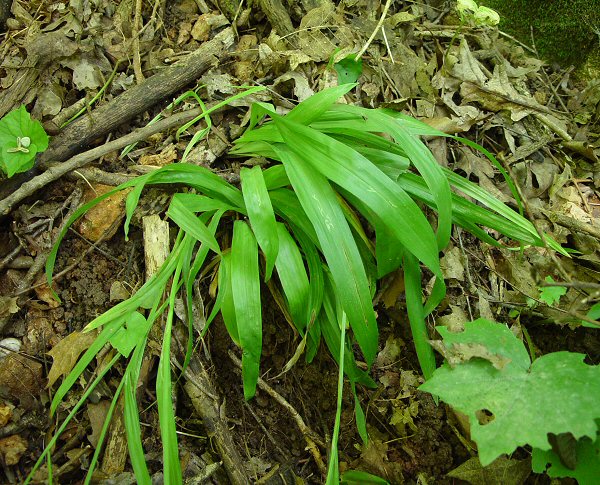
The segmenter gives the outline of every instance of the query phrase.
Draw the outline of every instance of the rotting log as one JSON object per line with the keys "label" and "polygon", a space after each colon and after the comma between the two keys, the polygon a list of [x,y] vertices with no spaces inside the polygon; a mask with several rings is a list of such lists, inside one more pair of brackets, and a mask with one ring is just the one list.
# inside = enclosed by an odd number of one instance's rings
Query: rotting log
{"label": "rotting log", "polygon": [[206,431],[223,462],[223,466],[232,485],[245,485],[252,482],[245,469],[244,464],[247,461],[242,458],[226,419],[222,414],[222,403],[205,366],[195,354],[191,360],[189,365],[184,374],[186,381],[183,387],[189,397],[196,412],[201,418]]}

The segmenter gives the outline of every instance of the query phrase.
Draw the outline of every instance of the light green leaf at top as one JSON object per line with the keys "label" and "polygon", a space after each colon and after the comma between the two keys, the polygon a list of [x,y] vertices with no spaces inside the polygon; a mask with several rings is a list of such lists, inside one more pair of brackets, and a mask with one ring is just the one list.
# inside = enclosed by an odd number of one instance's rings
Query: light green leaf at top
{"label": "light green leaf at top", "polygon": [[309,281],[301,254],[298,246],[283,224],[278,223],[277,226],[280,249],[277,257],[276,264],[277,271],[292,318],[296,326],[300,331],[304,331],[308,323],[309,318],[307,311],[310,307],[309,303],[310,293]]}
{"label": "light green leaf at top", "polygon": [[[541,356],[532,364],[525,359],[527,352],[524,345],[503,325],[480,319],[466,324],[463,333],[453,334],[460,336],[462,344],[482,345],[510,361],[500,370],[484,359],[473,359],[458,365],[453,369],[447,364],[436,370],[432,378],[421,386],[420,390],[432,393],[469,417],[472,437],[478,446],[480,461],[484,467],[501,455],[512,453],[517,447],[527,445],[544,450],[551,449],[547,434],[572,433],[576,439],[586,436],[595,441],[598,428],[596,421],[600,416],[597,404],[600,399],[600,366],[586,366],[583,353],[557,352]],[[486,410],[493,414],[493,420],[483,425],[479,423],[476,412]]]}
{"label": "light green leaf at top", "polygon": [[265,257],[266,262],[265,277],[265,282],[270,279],[279,248],[278,233],[275,216],[261,167],[256,166],[251,169],[243,168],[240,172],[243,196],[251,226],[257,241]]}

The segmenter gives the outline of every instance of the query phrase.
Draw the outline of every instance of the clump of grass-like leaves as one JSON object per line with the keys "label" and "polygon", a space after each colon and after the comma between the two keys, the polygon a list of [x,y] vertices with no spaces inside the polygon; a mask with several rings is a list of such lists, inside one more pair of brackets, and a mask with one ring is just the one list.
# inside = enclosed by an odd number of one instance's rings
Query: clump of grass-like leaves
{"label": "clump of grass-like leaves", "polygon": [[[449,242],[452,225],[456,223],[490,244],[499,245],[483,228],[489,228],[524,245],[544,245],[532,224],[477,186],[437,164],[418,135],[444,135],[412,118],[392,112],[334,103],[354,86],[344,85],[316,94],[282,117],[271,106],[263,103],[253,105],[249,129],[236,143],[232,153],[241,156],[262,156],[274,162],[269,168],[242,168],[240,189],[203,167],[177,163],[129,181],[79,209],[65,226],[59,241],[76,218],[112,193],[132,187],[127,199],[125,232],[145,185],[185,184],[190,190],[173,195],[167,214],[180,230],[165,264],[135,294],[92,321],[85,329],[102,329],[96,339],[58,389],[50,406],[53,413],[97,353],[109,342],[116,350],[115,358],[106,365],[66,419],[70,421],[98,381],[118,360],[126,360],[125,377],[116,391],[107,419],[111,418],[118,397],[124,392],[126,430],[132,465],[139,483],[151,483],[144,458],[135,390],[149,331],[156,319],[166,311],[167,316],[156,384],[160,429],[164,447],[164,473],[166,483],[182,483],[171,394],[170,344],[176,294],[183,291],[189,317],[192,313],[192,284],[208,261],[218,263],[218,292],[204,331],[220,311],[232,340],[241,348],[244,395],[248,399],[254,397],[262,352],[261,279],[268,283],[286,318],[301,337],[296,358],[303,352],[308,362],[312,361],[322,339],[340,366],[340,389],[345,374],[355,395],[357,424],[362,438],[367,439],[365,418],[355,394],[356,384],[375,387],[374,381],[357,365],[351,345],[356,342],[368,367],[373,363],[378,347],[378,329],[372,302],[377,280],[400,267],[404,273],[407,309],[417,354],[424,376],[429,379],[435,369],[434,354],[429,344],[425,318],[444,297],[445,287],[437,255]],[[337,444],[340,398],[327,483],[338,483]],[[427,301],[423,303],[421,263],[434,274],[437,280]],[[230,247],[223,247],[215,237],[218,229],[231,230]],[[421,208],[427,205],[438,213],[435,231]],[[89,468],[88,483],[107,429],[106,425]],[[50,279],[59,246],[55,247],[48,261],[47,274]],[[193,348],[193,330],[189,319],[188,362]],[[365,220],[376,235],[374,243],[366,234]],[[453,187],[478,203],[451,192]],[[56,435],[38,462],[42,460],[56,440]],[[555,242],[545,239],[555,250],[562,251]]]}

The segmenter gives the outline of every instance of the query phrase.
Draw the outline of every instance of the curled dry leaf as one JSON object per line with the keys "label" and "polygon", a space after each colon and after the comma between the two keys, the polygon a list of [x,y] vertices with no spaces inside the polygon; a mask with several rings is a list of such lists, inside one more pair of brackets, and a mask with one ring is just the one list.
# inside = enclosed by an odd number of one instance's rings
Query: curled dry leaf
{"label": "curled dry leaf", "polygon": [[16,465],[28,447],[28,443],[25,439],[18,435],[13,435],[0,439],[0,455],[4,464],[9,465]]}

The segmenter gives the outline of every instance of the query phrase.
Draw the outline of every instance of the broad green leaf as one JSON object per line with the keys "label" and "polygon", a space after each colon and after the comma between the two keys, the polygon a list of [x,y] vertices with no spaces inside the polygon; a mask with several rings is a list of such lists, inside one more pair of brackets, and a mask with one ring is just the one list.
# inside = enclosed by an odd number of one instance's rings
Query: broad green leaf
{"label": "broad green leaf", "polygon": [[434,351],[429,343],[429,337],[425,320],[425,311],[423,305],[422,285],[421,278],[421,272],[418,261],[411,254],[405,253],[403,263],[406,298],[406,306],[413,339],[419,363],[424,377],[427,379],[431,378],[436,368]]}
{"label": "broad green leaf", "polygon": [[125,233],[127,234],[130,221],[142,191],[145,185],[176,184],[182,184],[195,189],[201,193],[220,200],[237,208],[244,208],[243,198],[239,190],[208,169],[200,166],[188,164],[171,164],[153,172],[124,183],[114,190],[121,190],[128,187],[134,187],[126,199],[126,218],[124,226]]}
{"label": "broad green leaf", "polygon": [[262,325],[259,270],[258,265],[258,251],[257,242],[249,226],[244,221],[235,221],[234,225],[231,252],[231,288],[242,353],[242,370],[245,399],[250,399],[255,395],[262,349]]}
{"label": "broad green leaf", "polygon": [[141,439],[142,435],[137,400],[137,393],[139,377],[145,345],[140,345],[136,349],[128,365],[123,379],[125,384],[125,390],[124,419],[127,438],[127,444],[130,458],[135,475],[138,484],[149,485],[152,483],[145,459],[144,452]]}
{"label": "broad green leaf", "polygon": [[366,120],[377,126],[376,131],[388,133],[402,149],[406,156],[420,173],[434,197],[438,215],[438,228],[437,232],[438,242],[438,249],[443,249],[448,243],[450,237],[452,209],[450,188],[447,180],[441,168],[428,148],[414,135],[403,129],[386,111],[369,109],[346,105],[336,105],[331,109],[345,113],[358,113]]}
{"label": "broad green leaf", "polygon": [[283,161],[286,171],[302,205],[316,232],[323,252],[332,274],[344,310],[348,316],[355,337],[369,365],[373,362],[377,350],[378,340],[378,331],[370,295],[370,291],[364,267],[354,239],[334,191],[323,176],[314,170],[294,152],[283,146],[278,146],[277,150]]}
{"label": "broad green leaf", "polygon": [[[540,292],[540,300],[544,301],[547,305],[551,306],[559,302],[560,298],[567,293],[567,288],[563,286],[548,286],[539,288]],[[544,279],[548,283],[554,283],[554,279],[550,276],[548,276]]]}
{"label": "broad green leaf", "polygon": [[24,104],[17,109],[11,111],[0,120],[0,169],[6,173],[8,177],[12,177],[15,173],[27,171],[34,165],[36,154],[47,149],[49,139],[40,122],[36,120],[32,120]]}
{"label": "broad green leaf", "polygon": [[228,210],[239,211],[240,209],[224,202],[220,199],[198,194],[186,193],[178,193],[174,195],[172,200],[176,200],[191,212],[201,212],[221,210],[228,211]]}
{"label": "broad green leaf", "polygon": [[[600,320],[600,302],[598,302],[591,307],[586,316],[588,318],[596,321]],[[589,328],[593,328],[597,329],[600,328],[599,326],[582,320],[581,325]]]}
{"label": "broad green leaf", "polygon": [[182,484],[182,476],[176,430],[172,396],[171,363],[171,355],[170,348],[174,314],[175,298],[179,282],[181,266],[178,266],[174,275],[169,298],[169,304],[164,331],[162,346],[158,367],[156,383],[156,391],[160,430],[163,449],[163,466],[165,483],[176,485]]}
{"label": "broad green leaf", "polygon": [[594,441],[588,438],[583,438],[578,441],[575,448],[576,458],[576,466],[574,468],[569,468],[563,464],[559,456],[552,450],[542,450],[534,447],[532,454],[532,468],[535,473],[546,473],[549,477],[556,478],[563,478],[568,477],[576,479],[580,485],[593,485],[597,483],[600,476],[600,436]]}
{"label": "broad green leaf", "polygon": [[306,361],[311,362],[315,355],[318,349],[320,341],[321,331],[319,320],[317,317],[321,311],[324,291],[324,286],[323,263],[319,252],[315,246],[305,234],[299,228],[294,228],[294,236],[299,243],[305,256],[309,272],[309,294],[308,317],[308,334],[306,354]]}
{"label": "broad green leaf", "polygon": [[281,188],[286,187],[290,185],[290,183],[284,168],[282,164],[274,165],[263,171],[263,175],[266,187],[270,191]]}
{"label": "broad green leaf", "polygon": [[277,223],[279,246],[279,252],[277,256],[276,265],[277,273],[294,323],[299,331],[304,332],[308,323],[309,295],[310,297],[309,280],[304,265],[302,257],[297,245],[283,224]]}
{"label": "broad green leaf", "polygon": [[222,254],[219,267],[218,280],[218,296],[211,314],[208,319],[208,322],[212,321],[218,310],[220,309],[225,326],[230,336],[236,345],[241,346],[232,292],[231,285],[231,252],[227,251]]}
{"label": "broad green leaf", "polygon": [[275,211],[281,218],[287,221],[294,227],[298,227],[310,240],[314,245],[318,246],[319,242],[314,228],[309,218],[305,212],[298,198],[297,194],[293,191],[288,189],[280,188],[269,192],[270,197]]}
{"label": "broad green leaf", "polygon": [[[552,449],[547,434],[572,433],[576,439],[587,437],[595,441],[598,429],[596,420],[600,415],[597,409],[597,403],[600,396],[600,366],[586,366],[583,354],[564,352],[551,353],[538,358],[531,364],[525,346],[503,325],[480,319],[465,324],[465,331],[451,335],[444,327],[437,327],[444,338],[456,342],[458,338],[463,346],[484,347],[510,361],[500,370],[487,360],[473,359],[458,365],[453,369],[447,364],[436,370],[432,378],[419,388],[424,391],[432,393],[469,417],[472,437],[478,446],[480,461],[484,467],[500,455],[512,453],[517,447],[527,445],[544,450]],[[492,413],[493,420],[483,425],[479,423],[476,413],[484,409]],[[454,344],[448,344],[450,350]]]}
{"label": "broad green leaf", "polygon": [[361,471],[357,470],[350,470],[343,473],[341,477],[341,485],[389,485],[389,482],[386,480],[366,472]]}
{"label": "broad green leaf", "polygon": [[334,65],[338,79],[338,84],[355,83],[362,73],[362,61],[360,58],[357,62],[355,54],[351,54]]}
{"label": "broad green leaf", "polygon": [[[304,101],[291,110],[285,118],[303,125],[308,125],[319,118],[322,115],[332,106],[334,102],[353,88],[356,84],[346,84],[327,89],[317,93]],[[251,154],[260,155],[272,158],[277,158],[275,153],[271,144],[266,142],[282,142],[283,138],[271,121],[257,129],[249,130],[241,137],[236,140],[234,149],[229,153],[240,155],[249,155]],[[267,113],[259,106],[256,107],[256,115],[253,115],[253,119]],[[276,113],[268,113],[273,117]]]}
{"label": "broad green leaf", "polygon": [[319,92],[310,97],[291,110],[286,117],[288,121],[297,123],[303,125],[308,125],[318,118],[323,114],[340,98],[356,86],[356,84],[343,84]]}
{"label": "broad green leaf", "polygon": [[326,481],[326,485],[337,485],[339,482],[339,469],[338,444],[340,429],[343,396],[344,380],[344,358],[346,351],[345,345],[346,341],[345,335],[346,325],[347,324],[345,315],[342,311],[341,320],[339,323],[340,329],[340,345],[338,351],[338,358],[339,366],[338,375],[337,396],[336,413],[333,432],[331,441],[330,454]]}
{"label": "broad green leaf", "polygon": [[[336,305],[332,279],[331,275],[327,275],[323,301],[323,308],[319,315],[316,317],[326,344],[332,356],[338,365],[340,365],[339,357],[337,351],[341,344],[341,330],[339,320],[339,311],[342,309],[337,309],[338,303]],[[377,384],[373,380],[368,373],[360,369],[357,365],[354,355],[349,349],[350,347],[346,344],[344,358],[344,371],[351,382],[358,383],[370,388],[376,388]]]}
{"label": "broad green leaf", "polygon": [[114,348],[125,357],[128,357],[133,349],[144,340],[146,334],[149,329],[150,324],[142,314],[136,311],[135,311],[130,314],[125,316],[125,324],[119,328],[117,332],[111,337],[109,341]]}
{"label": "broad green leaf", "polygon": [[270,279],[277,255],[279,250],[278,231],[272,205],[263,176],[262,170],[258,165],[250,169],[243,167],[240,172],[242,191],[249,220],[256,239],[265,257],[266,264],[265,275],[265,282]]}
{"label": "broad green leaf", "polygon": [[365,445],[368,441],[368,436],[366,422],[366,417],[357,394],[355,382],[351,382],[351,389],[353,394],[354,400],[354,406],[357,429],[362,440]]}

